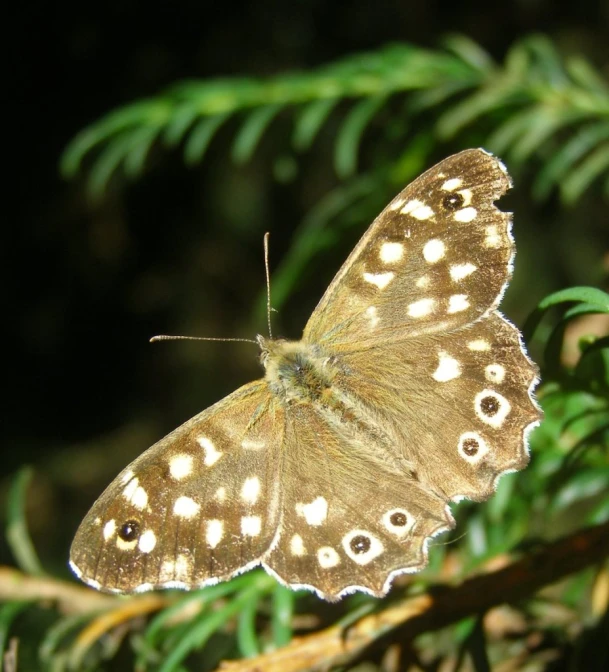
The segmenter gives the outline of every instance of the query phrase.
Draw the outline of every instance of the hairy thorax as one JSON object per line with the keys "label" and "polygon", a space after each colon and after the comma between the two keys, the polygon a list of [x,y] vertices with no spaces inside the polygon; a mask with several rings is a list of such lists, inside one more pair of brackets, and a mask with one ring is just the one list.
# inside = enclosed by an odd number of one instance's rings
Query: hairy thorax
{"label": "hairy thorax", "polygon": [[341,377],[341,372],[334,357],[329,356],[318,346],[305,343],[301,341],[268,340],[258,336],[261,349],[261,360],[266,372],[266,378],[273,393],[282,401],[289,404],[310,403],[329,409],[345,406],[346,402],[336,387]]}
{"label": "hairy thorax", "polygon": [[396,454],[397,441],[390,428],[382,422],[381,417],[370,408],[360,398],[349,393],[346,381],[349,371],[337,356],[330,355],[319,346],[299,341],[267,340],[259,336],[258,340],[261,348],[261,359],[271,391],[281,403],[298,413],[298,407],[305,405],[314,408],[317,416],[322,418],[332,430],[336,438],[346,442],[352,454],[360,453],[380,464],[379,468],[387,469],[401,473],[409,469],[400,453]]}

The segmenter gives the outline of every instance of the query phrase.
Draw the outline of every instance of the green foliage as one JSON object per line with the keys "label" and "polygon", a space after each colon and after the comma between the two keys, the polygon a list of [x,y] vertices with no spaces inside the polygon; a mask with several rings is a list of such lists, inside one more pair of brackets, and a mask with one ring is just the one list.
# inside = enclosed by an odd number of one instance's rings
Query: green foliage
{"label": "green foliage", "polygon": [[[310,72],[282,75],[263,80],[237,78],[179,83],[155,98],[136,102],[110,113],[78,134],[66,149],[61,162],[62,173],[70,179],[86,167],[88,191],[96,200],[102,197],[112,178],[136,178],[145,171],[147,155],[154,146],[172,148],[181,145],[187,165],[200,162],[217,132],[230,121],[236,130],[230,154],[237,164],[249,160],[277,117],[292,119],[291,136],[275,139],[273,145],[281,147],[282,158],[309,151],[325,126],[335,119],[334,168],[341,182],[321,198],[303,220],[273,277],[273,305],[280,310],[310,261],[334,243],[342,227],[361,223],[362,212],[377,213],[395,192],[432,163],[439,144],[452,142],[464,146],[483,146],[505,158],[513,172],[535,165],[531,189],[535,199],[544,200],[556,189],[566,205],[574,205],[594,183],[603,181],[609,198],[609,84],[581,57],[562,58],[548,39],[537,34],[523,39],[512,47],[500,66],[480,47],[462,35],[444,39],[444,50],[432,51],[398,43],[368,54],[358,54]],[[362,152],[366,131],[375,130],[374,165],[363,172],[358,171],[358,157]],[[257,321],[265,314],[265,297],[260,296],[256,313]]]}
{"label": "green foliage", "polygon": [[313,71],[283,75],[263,80],[241,78],[182,82],[153,98],[133,103],[110,113],[77,135],[63,154],[62,169],[65,176],[73,178],[87,158],[89,166],[89,188],[92,195],[100,197],[117,171],[133,179],[144,171],[148,154],[155,143],[170,147],[181,144],[187,164],[200,163],[216,132],[233,116],[239,123],[230,154],[238,164],[249,161],[273,121],[281,114],[292,114],[291,149],[298,153],[309,149],[332,114],[343,116],[334,147],[334,168],[341,179],[354,175],[364,134],[395,97],[402,97],[400,139],[387,132],[377,141],[384,146],[404,146],[414,141],[406,122],[416,121],[417,135],[426,134],[435,144],[468,135],[476,125],[475,141],[507,159],[513,167],[535,159],[541,167],[532,185],[534,197],[544,199],[557,187],[565,203],[573,204],[598,180],[605,180],[605,192],[609,193],[609,85],[591,65],[579,57],[562,58],[548,39],[539,35],[525,38],[511,48],[502,65],[496,64],[483,49],[462,35],[445,39],[444,50],[435,52],[406,44],[391,45],[372,53],[355,55]]}
{"label": "green foliage", "polygon": [[24,467],[18,474],[14,480],[8,498],[6,536],[8,542],[11,546],[16,563],[23,571],[35,576],[42,576],[44,572],[28,533],[25,512],[26,492],[33,474],[31,467]]}

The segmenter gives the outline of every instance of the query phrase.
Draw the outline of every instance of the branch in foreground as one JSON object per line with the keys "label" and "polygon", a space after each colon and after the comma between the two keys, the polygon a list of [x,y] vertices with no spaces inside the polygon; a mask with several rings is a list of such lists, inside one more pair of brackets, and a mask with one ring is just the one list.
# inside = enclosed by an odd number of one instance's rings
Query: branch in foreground
{"label": "branch in foreground", "polygon": [[293,640],[288,646],[252,659],[222,662],[221,669],[230,672],[292,672],[323,669],[345,664],[361,655],[365,649],[383,638],[395,638],[397,630],[401,642],[409,640],[424,632],[437,630],[470,616],[482,613],[491,608],[506,602],[511,603],[530,596],[542,588],[599,562],[609,556],[609,522],[601,525],[583,530],[547,545],[499,570],[470,578],[457,586],[431,590],[426,594],[405,600],[376,614],[365,617],[346,629],[341,626],[333,626],[322,631]]}
{"label": "branch in foreground", "polygon": [[[124,608],[124,603],[115,596],[102,593],[87,587],[48,577],[32,577],[8,566],[0,566],[0,601],[21,600],[29,600],[41,602],[50,602],[56,605],[59,611],[65,614],[82,614],[93,613],[109,609]],[[158,609],[172,602],[170,598],[161,597]],[[136,596],[131,601],[138,605],[145,596]],[[138,608],[132,607],[136,612]]]}

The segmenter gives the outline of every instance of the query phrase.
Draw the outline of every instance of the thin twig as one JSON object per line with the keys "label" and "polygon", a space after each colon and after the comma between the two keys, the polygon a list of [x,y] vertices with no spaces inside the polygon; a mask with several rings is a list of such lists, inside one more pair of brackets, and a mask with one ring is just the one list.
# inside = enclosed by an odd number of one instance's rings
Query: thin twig
{"label": "thin twig", "polygon": [[140,617],[159,610],[168,605],[163,595],[156,593],[152,593],[121,602],[114,600],[114,609],[100,615],[92,620],[79,634],[70,655],[70,662],[72,669],[79,669],[88,650],[107,633],[135,618]]}
{"label": "thin twig", "polygon": [[436,588],[428,592],[393,605],[373,615],[367,616],[347,628],[336,626],[294,640],[288,646],[252,659],[223,662],[219,669],[228,672],[291,672],[326,669],[344,664],[357,658],[366,649],[380,640],[398,638],[403,643],[422,633],[440,629],[469,616],[478,614],[503,603],[511,603],[530,596],[542,588],[598,562],[609,556],[609,523],[586,529],[547,545],[498,570],[470,578],[458,585],[441,589]]}
{"label": "thin twig", "polygon": [[[252,659],[222,663],[221,669],[230,672],[293,672],[326,668],[346,663],[360,656],[367,647],[397,638],[403,643],[422,633],[439,629],[472,615],[480,614],[495,606],[529,597],[542,588],[568,575],[600,562],[609,556],[609,522],[576,533],[540,548],[498,570],[470,578],[455,586],[431,589],[428,593],[404,600],[372,615],[364,617],[349,626],[337,625],[307,636],[295,639],[288,646]],[[0,601],[17,600],[50,601],[65,614],[82,614],[118,608],[119,622],[155,611],[175,602],[175,596],[161,594],[135,597],[121,600],[68,582],[47,577],[32,577],[10,567],[0,567]],[[116,624],[116,620],[100,619],[94,621],[96,630],[102,625]]]}
{"label": "thin twig", "polygon": [[[36,577],[30,576],[10,567],[0,566],[0,601],[23,600],[49,601],[55,603],[60,611],[65,614],[85,614],[118,607],[120,603],[116,596],[104,594],[83,586],[76,585],[69,582],[48,577]],[[170,600],[168,595],[167,604],[172,603],[176,599]]]}

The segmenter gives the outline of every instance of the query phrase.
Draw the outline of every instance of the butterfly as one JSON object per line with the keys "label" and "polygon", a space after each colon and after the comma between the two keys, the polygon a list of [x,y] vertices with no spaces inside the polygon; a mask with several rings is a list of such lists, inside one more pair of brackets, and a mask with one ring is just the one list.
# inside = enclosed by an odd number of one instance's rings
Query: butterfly
{"label": "butterfly", "polygon": [[100,497],[80,525],[72,545],[70,565],[78,577],[94,588],[120,593],[166,588],[198,588],[221,581],[259,565],[288,587],[309,589],[330,601],[357,590],[383,597],[398,574],[418,571],[426,565],[430,538],[455,526],[449,504],[462,498],[480,501],[491,497],[500,475],[524,468],[528,461],[527,435],[542,417],[533,395],[538,370],[526,353],[518,330],[496,310],[511,275],[515,248],[511,233],[511,217],[493,204],[512,185],[503,163],[482,149],[470,149],[445,159],[406,186],[377,217],[336,275],[311,316],[299,341],[257,337],[265,376],[240,388],[170,433],[125,468]]}

